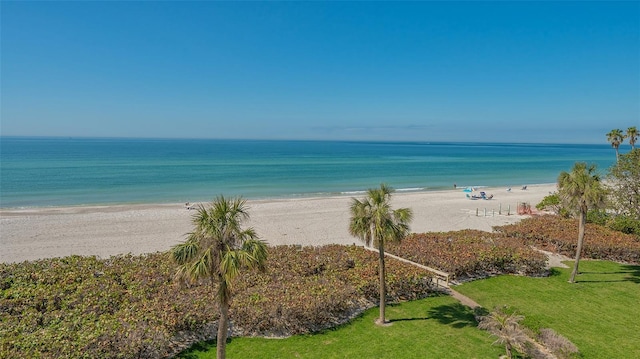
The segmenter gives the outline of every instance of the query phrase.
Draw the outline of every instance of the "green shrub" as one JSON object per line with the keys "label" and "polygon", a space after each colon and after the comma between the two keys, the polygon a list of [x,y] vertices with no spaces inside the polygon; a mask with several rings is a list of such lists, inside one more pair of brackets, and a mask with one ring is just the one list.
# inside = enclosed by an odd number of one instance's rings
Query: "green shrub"
{"label": "green shrub", "polygon": [[622,215],[618,215],[613,217],[607,222],[607,226],[612,229],[624,233],[629,234],[633,234],[640,237],[640,219],[636,219],[629,216]]}
{"label": "green shrub", "polygon": [[636,219],[626,215],[613,215],[603,210],[590,210],[587,214],[587,223],[591,223],[607,227],[615,231],[618,231],[627,234],[634,234],[640,237],[640,219]]}
{"label": "green shrub", "polygon": [[553,212],[558,215],[561,208],[561,202],[559,197],[557,193],[553,193],[546,196],[536,206],[537,210],[545,211],[549,210]]}
{"label": "green shrub", "polygon": [[606,225],[610,218],[610,216],[605,210],[599,209],[592,209],[594,210],[589,210],[587,213],[587,217],[586,219],[587,223],[593,223],[599,225]]}

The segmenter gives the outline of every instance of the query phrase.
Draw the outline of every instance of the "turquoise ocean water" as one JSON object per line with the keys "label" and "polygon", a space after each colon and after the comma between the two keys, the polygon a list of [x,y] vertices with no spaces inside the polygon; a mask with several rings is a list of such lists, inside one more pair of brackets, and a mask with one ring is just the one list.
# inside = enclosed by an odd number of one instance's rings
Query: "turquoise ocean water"
{"label": "turquoise ocean water", "polygon": [[454,183],[459,186],[501,186],[519,188],[525,184],[554,183],[560,171],[568,171],[576,161],[595,163],[603,175],[615,161],[615,151],[608,145],[467,143],[437,143],[294,141],[139,139],[80,139],[1,137],[0,142],[0,207],[6,208],[75,205],[184,202],[209,201],[219,194],[230,196],[241,195],[248,199],[338,195],[353,195],[384,182],[401,191],[452,189]]}

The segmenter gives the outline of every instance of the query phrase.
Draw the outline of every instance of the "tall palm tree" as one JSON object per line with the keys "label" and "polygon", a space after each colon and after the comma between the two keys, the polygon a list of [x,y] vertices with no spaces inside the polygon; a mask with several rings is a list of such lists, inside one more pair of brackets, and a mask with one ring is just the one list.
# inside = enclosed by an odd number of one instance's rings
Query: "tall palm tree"
{"label": "tall palm tree", "polygon": [[569,282],[574,283],[578,269],[581,252],[583,246],[587,213],[590,208],[599,208],[603,205],[606,193],[599,176],[596,172],[596,165],[591,165],[587,166],[587,163],[577,162],[570,173],[565,172],[561,172],[558,178],[559,195],[566,208],[579,215],[579,225],[578,240],[574,265]]}
{"label": "tall palm tree", "polygon": [[629,127],[626,132],[626,137],[629,138],[629,142],[633,149],[635,148],[635,144],[640,134],[638,130],[635,126],[631,126],[633,127]]}
{"label": "tall palm tree", "polygon": [[619,157],[619,152],[618,150],[620,145],[623,143],[625,136],[622,131],[623,130],[618,129],[614,129],[607,133],[607,139],[615,150],[616,152],[616,158],[618,161]]}
{"label": "tall palm tree", "polygon": [[412,212],[409,208],[391,209],[390,200],[394,189],[382,183],[379,189],[368,189],[366,198],[359,200],[353,197],[350,209],[351,217],[349,228],[350,234],[364,241],[367,246],[372,245],[378,249],[379,255],[379,303],[380,315],[377,321],[378,324],[385,324],[386,289],[384,247],[385,241],[399,241],[409,233],[409,223],[412,218]]}
{"label": "tall palm tree", "polygon": [[226,357],[226,344],[229,319],[228,314],[230,305],[232,281],[242,269],[257,267],[263,269],[267,254],[266,244],[262,241],[258,240],[255,232],[252,228],[246,229],[242,228],[243,221],[249,218],[245,201],[240,198],[229,199],[219,196],[207,207],[200,205],[192,220],[195,230],[189,234],[186,241],[173,247],[171,253],[174,260],[178,265],[177,277],[183,279],[194,281],[207,278],[211,281],[212,289],[218,288],[215,296],[219,306],[220,312],[217,335],[217,358],[222,359]]}

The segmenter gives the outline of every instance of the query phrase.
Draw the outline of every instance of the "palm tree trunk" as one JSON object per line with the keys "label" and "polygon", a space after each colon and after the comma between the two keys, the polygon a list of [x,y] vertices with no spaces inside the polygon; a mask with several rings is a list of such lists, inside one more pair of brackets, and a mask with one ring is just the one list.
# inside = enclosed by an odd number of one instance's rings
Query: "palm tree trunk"
{"label": "palm tree trunk", "polygon": [[379,241],[379,302],[379,312],[380,316],[378,320],[378,324],[383,324],[387,321],[385,319],[386,295],[386,279],[385,281],[386,273],[384,255],[384,243],[381,238]]}
{"label": "palm tree trunk", "polygon": [[220,316],[218,324],[217,341],[217,359],[226,359],[226,346],[228,326],[228,318],[229,302],[225,303],[220,303]]}
{"label": "palm tree trunk", "polygon": [[569,282],[571,283],[575,283],[575,278],[578,272],[579,262],[583,245],[585,231],[586,221],[586,209],[581,208],[579,216],[579,228],[578,241],[576,251],[576,255],[573,268]]}
{"label": "palm tree trunk", "polygon": [[[379,317],[376,322],[378,324],[385,324],[386,289],[385,282],[386,275],[385,271],[384,250],[384,246],[383,237],[378,242],[379,264]],[[370,226],[370,231],[371,245],[375,247],[376,238],[375,231],[375,225],[373,222]]]}
{"label": "palm tree trunk", "polygon": [[230,294],[224,278],[220,275],[218,278],[220,287],[219,292],[219,300],[220,314],[218,322],[217,343],[216,342],[217,355],[217,359],[226,359],[226,346],[228,326],[228,315],[230,304]]}

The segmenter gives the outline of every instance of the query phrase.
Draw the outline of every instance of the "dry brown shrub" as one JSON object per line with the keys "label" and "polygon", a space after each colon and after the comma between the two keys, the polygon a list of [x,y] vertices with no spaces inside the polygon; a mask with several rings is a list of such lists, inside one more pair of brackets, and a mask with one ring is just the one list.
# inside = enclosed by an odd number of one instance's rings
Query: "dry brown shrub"
{"label": "dry brown shrub", "polygon": [[562,359],[567,358],[571,358],[575,354],[579,352],[578,348],[569,340],[552,329],[548,328],[544,328],[540,330],[539,339],[542,344],[555,354],[558,358]]}

